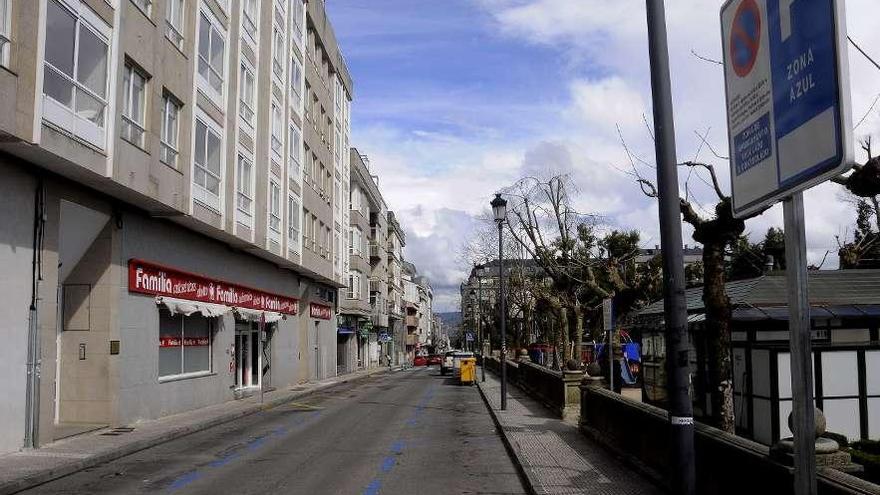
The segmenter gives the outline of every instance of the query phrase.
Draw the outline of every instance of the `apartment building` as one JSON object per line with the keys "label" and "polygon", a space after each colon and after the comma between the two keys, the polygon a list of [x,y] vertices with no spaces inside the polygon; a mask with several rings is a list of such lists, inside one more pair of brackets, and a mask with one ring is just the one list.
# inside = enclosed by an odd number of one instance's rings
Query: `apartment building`
{"label": "apartment building", "polygon": [[387,296],[388,318],[388,334],[390,338],[390,348],[388,354],[396,365],[407,362],[406,339],[406,330],[404,324],[405,307],[404,302],[403,261],[403,249],[405,245],[405,234],[392,210],[387,212]]}
{"label": "apartment building", "polygon": [[412,262],[404,261],[403,266],[404,300],[405,314],[404,319],[406,351],[409,358],[428,353],[433,344],[432,336],[433,322],[433,291],[427,277],[419,275],[417,268]]}
{"label": "apartment building", "polygon": [[352,83],[320,0],[26,0],[0,0],[0,201],[7,211],[0,235],[0,294],[6,303],[0,310],[0,333],[5,337],[0,362],[5,378],[0,385],[0,453],[42,444],[95,427],[132,423],[239,398],[266,389],[336,374],[337,293],[347,282],[347,199]]}
{"label": "apartment building", "polygon": [[[348,286],[340,292],[337,365],[340,373],[349,372],[359,368],[375,367],[379,365],[378,331],[388,326],[384,305],[387,261],[384,242],[380,245],[376,237],[381,233],[382,228],[376,225],[377,218],[384,218],[387,208],[378,186],[378,177],[370,173],[368,156],[359,154],[358,149],[351,148],[350,155],[349,223],[347,228],[348,244]],[[379,315],[385,315],[384,321],[380,319]]]}

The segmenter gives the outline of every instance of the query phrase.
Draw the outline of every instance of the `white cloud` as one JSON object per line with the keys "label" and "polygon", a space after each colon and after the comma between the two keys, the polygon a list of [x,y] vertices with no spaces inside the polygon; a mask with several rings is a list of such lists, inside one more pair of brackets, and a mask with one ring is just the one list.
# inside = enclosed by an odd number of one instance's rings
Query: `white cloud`
{"label": "white cloud", "polygon": [[[640,229],[645,245],[659,244],[656,204],[644,197],[626,170],[629,162],[618,140],[615,124],[619,124],[630,148],[646,161],[653,162],[653,142],[641,118],[644,113],[651,122],[651,100],[644,3],[639,0],[474,0],[493,16],[497,35],[513,42],[530,43],[548,47],[563,55],[566,66],[559,69],[569,93],[556,99],[558,106],[525,103],[506,110],[490,101],[456,102],[455,96],[422,99],[417,95],[370,109],[372,115],[418,111],[443,115],[443,122],[466,132],[413,129],[408,131],[377,126],[356,128],[354,141],[370,158],[389,206],[398,211],[410,238],[407,254],[434,282],[438,309],[456,308],[457,278],[465,275],[451,239],[460,239],[469,219],[484,210],[493,193],[526,173],[537,174],[548,170],[571,173],[578,185],[578,208],[604,215],[614,227]],[[694,133],[709,131],[708,142],[722,155],[727,153],[723,76],[720,66],[697,59],[690,51],[718,60],[721,48],[718,9],[722,1],[676,0],[667,2],[667,20],[675,106],[678,153],[680,160],[696,158],[715,164],[724,188],[729,184],[727,162],[712,155]],[[854,217],[850,207],[839,200],[840,186],[825,184],[806,193],[807,231],[810,263],[818,263],[827,250],[836,251],[835,235],[844,236]],[[880,72],[851,48],[854,119],[859,120],[880,91]],[[848,22],[852,36],[880,59],[880,32],[875,25],[876,0],[849,0]],[[519,121],[534,121],[530,135],[513,138],[503,129],[476,124],[478,115],[504,111]],[[767,228],[783,224],[779,205],[746,225],[754,237],[762,237]],[[698,178],[690,178],[696,202],[709,206],[714,202],[712,191]],[[880,133],[880,103],[859,128],[857,135]],[[690,228],[683,226],[684,243],[692,243]],[[644,165],[640,171],[650,177],[655,171]]]}

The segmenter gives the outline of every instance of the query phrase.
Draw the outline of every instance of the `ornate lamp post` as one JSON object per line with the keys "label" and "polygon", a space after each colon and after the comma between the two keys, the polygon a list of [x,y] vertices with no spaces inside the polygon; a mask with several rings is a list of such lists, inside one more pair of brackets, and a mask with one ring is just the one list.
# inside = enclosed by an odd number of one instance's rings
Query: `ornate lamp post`
{"label": "ornate lamp post", "polygon": [[507,349],[506,342],[506,307],[504,293],[504,266],[503,243],[503,227],[507,214],[507,201],[501,197],[501,194],[496,194],[495,198],[490,202],[493,212],[494,219],[498,226],[499,242],[499,299],[500,313],[501,349],[501,410],[506,410],[507,403],[506,384],[506,353]]}

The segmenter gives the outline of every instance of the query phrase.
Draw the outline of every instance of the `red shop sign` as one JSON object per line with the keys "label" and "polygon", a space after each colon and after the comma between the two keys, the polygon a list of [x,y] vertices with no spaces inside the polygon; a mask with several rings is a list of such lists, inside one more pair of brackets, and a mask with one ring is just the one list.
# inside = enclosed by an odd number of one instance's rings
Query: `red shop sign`
{"label": "red shop sign", "polygon": [[310,303],[310,317],[314,318],[326,320],[330,320],[332,317],[332,311],[330,307],[314,303]]}
{"label": "red shop sign", "polygon": [[298,300],[290,297],[274,294],[243,286],[201,276],[134,259],[129,262],[129,275],[128,279],[129,291],[139,293],[211,303],[261,311],[270,311],[293,315],[298,313]]}
{"label": "red shop sign", "polygon": [[209,346],[209,340],[207,337],[193,338],[167,337],[160,337],[159,346],[162,347],[180,347],[181,345],[185,347],[190,347]]}

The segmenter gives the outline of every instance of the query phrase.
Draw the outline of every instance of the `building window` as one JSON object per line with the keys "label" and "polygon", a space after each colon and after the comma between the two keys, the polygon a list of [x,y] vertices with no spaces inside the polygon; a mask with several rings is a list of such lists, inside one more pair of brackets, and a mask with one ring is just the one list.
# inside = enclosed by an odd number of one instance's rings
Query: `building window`
{"label": "building window", "polygon": [[289,177],[299,182],[302,156],[301,134],[299,130],[296,126],[292,125],[289,128],[289,139],[288,144],[289,148],[288,157],[288,171]]}
{"label": "building window", "polygon": [[273,50],[272,54],[273,70],[274,75],[283,81],[283,61],[285,56],[284,45],[284,38],[283,29],[277,25],[273,25]]}
{"label": "building window", "polygon": [[206,12],[202,10],[200,14],[197,71],[199,75],[200,89],[218,105],[222,107],[221,103],[224,86],[225,40],[220,23]]}
{"label": "building window", "polygon": [[207,373],[211,371],[211,327],[213,318],[209,319],[197,313],[189,316],[179,314],[173,315],[164,308],[160,310],[158,375],[160,379],[183,375]]}
{"label": "building window", "polygon": [[298,247],[300,223],[300,204],[294,196],[288,196],[288,249],[295,252],[299,251]]}
{"label": "building window", "polygon": [[253,69],[244,63],[241,64],[240,81],[241,88],[240,93],[240,113],[242,121],[251,133],[254,130],[255,106],[255,78]]}
{"label": "building window", "polygon": [[283,149],[283,142],[284,124],[282,111],[280,106],[277,102],[273,101],[271,105],[271,149],[274,157],[280,162]]}
{"label": "building window", "polygon": [[131,0],[135,5],[140,10],[149,18],[151,16],[152,4],[152,0]]}
{"label": "building window", "polygon": [[177,48],[182,49],[183,45],[183,36],[184,0],[167,0],[166,21],[166,36]]}
{"label": "building window", "polygon": [[237,173],[236,198],[236,206],[239,213],[239,222],[248,227],[252,227],[253,223],[253,182],[254,178],[253,169],[253,163],[251,159],[242,154],[238,154]]}
{"label": "building window", "polygon": [[125,64],[123,82],[124,89],[121,134],[123,138],[141,148],[145,148],[145,106],[147,77],[130,63]]}
{"label": "building window", "polygon": [[298,46],[302,46],[304,38],[304,32],[305,10],[302,0],[292,0],[292,21],[294,37]]}
{"label": "building window", "polygon": [[222,142],[219,130],[207,123],[207,117],[197,117],[195,128],[195,139],[193,183],[193,199],[215,210],[220,212],[220,185],[222,181]]}
{"label": "building window", "polygon": [[302,84],[303,76],[302,65],[295,55],[291,59],[290,85],[293,102],[293,106],[298,114],[301,115],[301,107],[303,103],[302,90]]}
{"label": "building window", "polygon": [[305,161],[303,169],[303,175],[306,182],[311,182],[312,179],[313,155],[308,145],[304,142],[303,146],[303,150],[304,156]]}
{"label": "building window", "polygon": [[243,0],[242,13],[243,11],[242,20],[242,27],[252,44],[256,44],[257,36],[257,25],[256,21],[258,17],[258,0]]}
{"label": "building window", "polygon": [[11,29],[11,0],[0,0],[0,65],[9,67],[10,59]]}
{"label": "building window", "polygon": [[349,277],[347,291],[347,299],[360,299],[360,294],[361,276],[360,272],[354,270],[349,273]]}
{"label": "building window", "polygon": [[349,254],[359,256],[362,254],[363,242],[364,237],[362,231],[358,227],[354,227],[350,229],[349,244]]}
{"label": "building window", "polygon": [[176,168],[179,154],[179,120],[181,105],[178,100],[166,91],[163,97],[162,105],[160,147],[160,160],[164,163]]}
{"label": "building window", "polygon": [[[110,28],[87,6],[79,2],[61,3],[57,0],[49,0],[47,4],[46,39],[43,92],[44,98],[43,118],[82,139],[102,149],[105,145],[106,131],[106,117]],[[77,6],[68,8],[69,3]]]}
{"label": "building window", "polygon": [[282,212],[281,197],[281,187],[277,180],[273,176],[270,180],[269,187],[269,227],[273,232],[280,233],[281,231]]}

